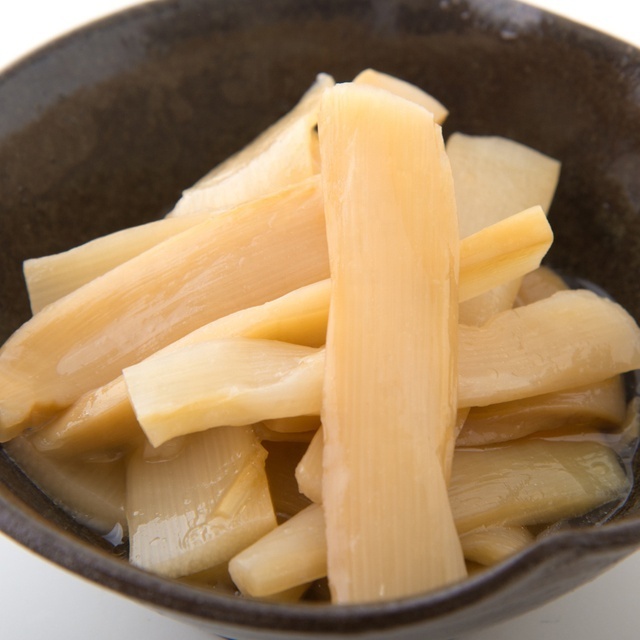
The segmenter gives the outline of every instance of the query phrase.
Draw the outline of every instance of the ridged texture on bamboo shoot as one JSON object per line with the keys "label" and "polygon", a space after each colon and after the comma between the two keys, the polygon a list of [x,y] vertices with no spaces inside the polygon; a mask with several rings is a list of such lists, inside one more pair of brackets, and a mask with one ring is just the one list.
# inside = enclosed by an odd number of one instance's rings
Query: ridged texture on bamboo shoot
{"label": "ridged texture on bamboo shoot", "polygon": [[249,425],[267,418],[315,414],[320,413],[322,380],[325,359],[323,352],[313,348],[276,341],[245,338],[227,338],[188,346],[147,360],[124,370],[123,374],[138,421],[150,441],[155,447],[177,436],[222,426],[236,426]]}
{"label": "ridged texture on bamboo shoot", "polygon": [[264,465],[266,454],[250,428],[236,428],[228,427],[187,436],[151,453],[151,459],[146,459],[144,448],[139,449],[129,462],[127,478],[127,516],[130,530],[131,562],[140,567],[170,577],[190,575],[219,565],[277,526],[271,502]]}
{"label": "ridged texture on bamboo shoot", "polygon": [[443,467],[450,450],[456,414],[456,369],[458,238],[452,181],[439,128],[425,109],[378,89],[355,85],[339,85],[324,94],[319,117],[320,148],[331,273],[333,287],[327,341],[327,358],[322,416],[325,433],[323,497],[327,528],[329,582],[334,600],[339,603],[371,601],[404,596],[439,587],[465,577],[466,571],[448,502]]}

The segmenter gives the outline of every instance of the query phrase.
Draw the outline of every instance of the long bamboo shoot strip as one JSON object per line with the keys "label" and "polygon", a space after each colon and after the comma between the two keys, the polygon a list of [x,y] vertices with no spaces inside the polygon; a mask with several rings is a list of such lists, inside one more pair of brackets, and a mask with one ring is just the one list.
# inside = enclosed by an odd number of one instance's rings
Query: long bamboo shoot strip
{"label": "long bamboo shoot strip", "polygon": [[159,244],[42,310],[13,335],[0,351],[0,440],[4,442],[32,424],[43,421],[75,401],[80,395],[117,377],[123,369],[203,325],[242,308],[266,302],[295,289],[328,277],[323,212],[318,180],[314,178],[277,195],[265,198],[261,207],[254,203],[212,218]]}
{"label": "long bamboo shoot strip", "polygon": [[123,376],[119,377],[108,383],[84,394],[69,407],[32,434],[31,441],[38,450],[57,457],[70,458],[103,452],[128,453],[142,444],[144,440],[144,434],[140,427],[127,394],[126,386]]}
{"label": "long bamboo shoot strip", "polygon": [[629,485],[629,481],[615,454],[609,447],[593,442],[574,442],[535,440],[521,440],[490,449],[456,450],[449,493],[457,527],[461,534],[478,527],[492,524],[527,525],[549,523],[583,514],[610,501],[622,498]]}
{"label": "long bamboo shoot strip", "polygon": [[171,213],[170,217],[214,212],[237,206],[250,200],[272,193],[318,173],[318,144],[315,129],[317,122],[317,112],[322,92],[335,83],[328,74],[319,74],[315,82],[293,109],[244,148],[215,168],[184,193]]}
{"label": "long bamboo shoot strip", "polygon": [[191,345],[147,360],[123,371],[127,389],[139,423],[151,443],[156,446],[175,437],[215,427],[249,425],[264,419],[315,414],[320,412],[324,354],[322,350],[276,341],[245,338],[229,338]]}
{"label": "long bamboo shoot strip", "polygon": [[518,400],[481,407],[472,408],[456,440],[456,445],[466,447],[488,445],[515,439],[539,432],[546,432],[563,429],[574,433],[584,429],[620,428],[624,421],[626,414],[625,392],[621,376],[614,377],[576,389],[555,392]]}
{"label": "long bamboo shoot strip", "polygon": [[32,311],[35,314],[47,305],[75,290],[99,276],[165,240],[204,221],[207,217],[202,215],[171,219],[164,219],[146,224],[128,228],[96,239],[62,253],[26,260],[23,266],[24,274]]}
{"label": "long bamboo shoot strip", "polygon": [[550,297],[531,304],[498,314],[483,327],[461,327],[459,338],[460,358],[459,406],[484,406],[587,385],[640,367],[640,330],[634,319],[619,305],[586,290],[559,291]]}
{"label": "long bamboo shoot strip", "polygon": [[[558,161],[515,141],[493,136],[471,136],[454,132],[447,141],[447,152],[450,159],[454,180],[461,239],[487,226],[525,209],[538,205],[547,213],[557,185],[560,169]],[[468,324],[483,325],[493,314],[511,308],[519,287],[519,279],[515,276],[511,283],[505,283],[475,299],[465,301],[460,308],[460,321]]]}
{"label": "long bamboo shoot strip", "polygon": [[138,566],[171,577],[178,577],[203,571],[224,562],[275,527],[276,520],[269,494],[264,465],[266,454],[250,428],[229,428],[206,431],[186,437],[177,452],[172,449],[164,460],[155,451],[153,460],[145,460],[143,449],[138,450],[129,463],[127,478],[127,515],[131,537],[131,561]]}
{"label": "long bamboo shoot strip", "polygon": [[243,594],[255,597],[265,597],[326,576],[327,571],[326,548],[322,507],[318,505],[311,505],[279,526],[231,559],[229,569],[232,579]]}
{"label": "long bamboo shoot strip", "polygon": [[408,595],[436,588],[465,577],[466,572],[447,497],[442,463],[455,424],[458,243],[453,185],[439,128],[427,110],[376,88],[347,84],[325,91],[319,115],[320,149],[332,286],[322,417],[325,437],[323,491],[328,551],[328,576],[333,599],[339,603],[371,601]]}

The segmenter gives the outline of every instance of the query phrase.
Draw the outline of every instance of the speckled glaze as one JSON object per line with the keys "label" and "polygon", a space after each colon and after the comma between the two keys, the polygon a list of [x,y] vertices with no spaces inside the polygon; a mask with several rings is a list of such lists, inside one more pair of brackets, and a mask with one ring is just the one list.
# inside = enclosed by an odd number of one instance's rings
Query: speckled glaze
{"label": "speckled glaze", "polygon": [[[269,0],[164,0],[114,16],[48,46],[0,76],[0,314],[0,337],[2,341],[30,315],[20,269],[22,259],[58,251],[120,227],[153,219],[167,211],[185,187],[246,142],[294,104],[318,71],[325,71],[344,81],[368,65],[404,77],[438,96],[452,111],[445,130],[509,136],[562,160],[562,177],[551,215],[557,241],[547,261],[568,274],[586,278],[603,287],[639,319],[640,315],[640,53],[631,47],[541,11],[506,0]],[[38,492],[0,451],[0,529],[42,555],[79,574],[161,610],[233,638],[342,637],[444,639],[525,612],[592,578],[640,546],[640,497],[636,486],[626,505],[607,524],[564,527],[513,559],[457,586],[430,595],[375,606],[273,605],[218,595],[138,571],[89,531],[78,526]]]}

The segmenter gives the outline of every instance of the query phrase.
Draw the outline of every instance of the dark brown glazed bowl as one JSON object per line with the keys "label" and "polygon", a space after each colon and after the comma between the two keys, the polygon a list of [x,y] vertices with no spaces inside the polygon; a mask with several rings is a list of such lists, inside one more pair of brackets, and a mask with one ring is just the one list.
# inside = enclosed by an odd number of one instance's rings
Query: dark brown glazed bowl
{"label": "dark brown glazed bowl", "polygon": [[[511,1],[345,0],[166,0],[124,12],[49,45],[0,76],[0,228],[4,247],[0,255],[0,341],[30,316],[20,268],[24,258],[55,252],[121,227],[154,219],[168,210],[182,190],[292,106],[318,72],[325,71],[344,81],[369,66],[407,78],[441,99],[452,110],[446,131],[503,135],[526,143],[563,161],[563,173],[551,215],[557,241],[547,261],[567,273],[594,281],[640,319],[640,51],[547,13]],[[96,535],[73,522],[30,484],[0,449],[0,529],[50,560],[141,602],[233,638],[341,637],[447,638],[525,612],[585,582],[640,546],[640,495],[636,484],[626,504],[604,524],[567,525],[512,559],[461,584],[435,593],[375,606],[334,607],[320,604],[274,605],[216,594],[138,571]]]}

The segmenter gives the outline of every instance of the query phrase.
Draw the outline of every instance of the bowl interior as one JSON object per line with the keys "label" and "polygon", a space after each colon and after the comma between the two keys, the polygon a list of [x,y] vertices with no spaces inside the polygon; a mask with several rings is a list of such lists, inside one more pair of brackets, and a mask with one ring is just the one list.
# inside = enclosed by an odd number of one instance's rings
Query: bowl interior
{"label": "bowl interior", "polygon": [[[183,189],[252,138],[294,104],[319,71],[329,72],[338,80],[347,80],[367,66],[411,80],[440,99],[452,111],[444,132],[502,135],[518,140],[563,161],[562,179],[550,214],[556,240],[546,262],[568,275],[584,278],[601,287],[640,319],[640,181],[640,55],[635,49],[531,7],[508,1],[443,2],[420,0],[318,0],[310,4],[287,0],[260,1],[187,0],[157,2],[110,18],[39,51],[0,77],[0,102],[4,105],[0,133],[0,227],[6,244],[0,255],[0,340],[4,340],[30,315],[20,267],[23,259],[60,251],[102,234],[153,219],[168,211]],[[278,630],[331,633],[413,627],[426,619],[434,639],[520,612],[569,589],[631,551],[640,541],[638,486],[612,522],[602,527],[561,532],[510,562],[462,585],[436,594],[375,608],[280,607],[220,597],[136,571],[97,537],[68,518],[30,484],[0,450],[0,528],[55,561],[139,599],[214,623],[216,629],[240,635],[249,618],[255,634]]]}

